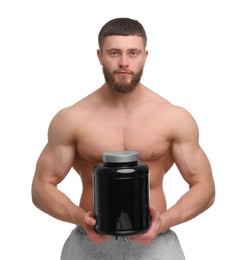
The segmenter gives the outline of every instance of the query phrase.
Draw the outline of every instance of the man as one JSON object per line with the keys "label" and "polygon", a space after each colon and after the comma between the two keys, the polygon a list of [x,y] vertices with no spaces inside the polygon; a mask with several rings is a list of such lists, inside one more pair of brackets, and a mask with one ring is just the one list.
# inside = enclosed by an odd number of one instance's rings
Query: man
{"label": "man", "polygon": [[[215,191],[214,182],[209,161],[198,142],[199,136],[197,124],[189,112],[182,108],[174,105],[144,86],[140,81],[148,53],[146,49],[147,38],[143,27],[138,21],[127,18],[118,18],[110,21],[103,26],[99,34],[99,49],[97,53],[99,61],[102,66],[105,79],[105,83],[97,90],[75,104],[59,111],[53,119],[49,126],[48,141],[38,160],[32,186],[32,194],[33,202],[39,209],[56,218],[77,225],[63,247],[61,260],[83,259],[145,259],[180,260],[185,258],[176,234],[172,231],[171,227],[190,220],[209,208],[214,201]],[[127,243],[121,239],[116,240],[108,235],[98,234],[94,228],[96,223],[93,212],[92,172],[93,167],[102,160],[102,152],[117,150],[133,150],[139,152],[140,159],[148,164],[150,171],[150,204],[151,226],[146,233],[129,236]],[[189,188],[171,208],[167,209],[165,196],[162,186],[164,175],[175,163],[183,178],[188,183]],[[81,176],[83,188],[80,205],[76,205],[56,187],[66,176],[72,167]]]}

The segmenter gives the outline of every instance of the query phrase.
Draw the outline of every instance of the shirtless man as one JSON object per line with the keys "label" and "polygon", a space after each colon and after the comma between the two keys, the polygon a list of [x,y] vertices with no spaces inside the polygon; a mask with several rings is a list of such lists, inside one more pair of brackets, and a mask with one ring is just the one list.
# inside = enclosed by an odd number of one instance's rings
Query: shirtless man
{"label": "shirtless man", "polygon": [[[99,34],[99,48],[97,52],[99,61],[102,66],[105,79],[105,83],[97,90],[75,104],[59,111],[53,119],[49,126],[48,141],[38,160],[32,186],[32,197],[34,205],[49,215],[61,220],[77,225],[67,240],[62,251],[62,260],[87,259],[103,260],[110,259],[161,259],[180,260],[185,258],[176,235],[170,228],[190,220],[209,208],[214,202],[215,191],[214,182],[209,161],[199,144],[199,136],[198,127],[195,121],[188,111],[169,102],[143,85],[140,81],[148,53],[146,46],[147,39],[143,26],[137,21],[127,18],[118,18],[110,21],[103,26]],[[150,204],[151,228],[145,233],[130,236],[128,242],[118,240],[106,235],[98,234],[94,228],[96,221],[93,216],[92,168],[101,161],[103,151],[130,150],[139,152],[140,159],[148,164],[150,171]],[[183,178],[188,184],[189,188],[170,209],[166,207],[166,200],[162,185],[164,176],[175,163]],[[66,176],[72,167],[81,176],[83,189],[79,205],[76,205],[56,187]]]}

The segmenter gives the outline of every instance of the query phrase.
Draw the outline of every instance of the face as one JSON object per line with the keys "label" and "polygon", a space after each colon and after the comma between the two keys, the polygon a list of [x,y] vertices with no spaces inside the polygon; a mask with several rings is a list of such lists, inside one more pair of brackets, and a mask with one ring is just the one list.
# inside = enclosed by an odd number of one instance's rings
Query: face
{"label": "face", "polygon": [[109,36],[105,38],[104,43],[102,49],[97,52],[100,62],[102,66],[106,84],[112,89],[118,93],[125,94],[132,92],[140,81],[143,71],[144,66],[148,53],[144,47],[142,38],[137,36]]}

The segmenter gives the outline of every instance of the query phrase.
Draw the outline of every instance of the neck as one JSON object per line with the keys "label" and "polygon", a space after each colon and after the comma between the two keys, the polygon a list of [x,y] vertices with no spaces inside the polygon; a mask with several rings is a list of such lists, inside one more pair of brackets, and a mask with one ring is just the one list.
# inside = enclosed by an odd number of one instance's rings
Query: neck
{"label": "neck", "polygon": [[122,94],[115,91],[108,86],[106,82],[102,87],[103,94],[103,98],[104,98],[106,103],[110,105],[114,105],[116,107],[128,108],[139,104],[142,98],[142,92],[144,88],[144,87],[140,82],[133,91],[125,94]]}

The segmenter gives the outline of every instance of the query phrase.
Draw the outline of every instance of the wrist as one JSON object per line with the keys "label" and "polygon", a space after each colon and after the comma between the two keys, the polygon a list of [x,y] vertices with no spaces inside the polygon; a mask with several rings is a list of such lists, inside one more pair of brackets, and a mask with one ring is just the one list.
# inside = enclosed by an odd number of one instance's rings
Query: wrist
{"label": "wrist", "polygon": [[170,222],[169,216],[165,213],[162,213],[160,216],[160,222],[159,233],[164,233],[168,230],[173,226]]}
{"label": "wrist", "polygon": [[85,226],[85,217],[86,211],[79,207],[77,207],[73,212],[73,213],[71,217],[72,221],[71,222],[76,225],[83,227]]}

